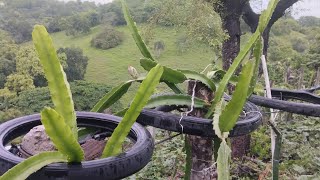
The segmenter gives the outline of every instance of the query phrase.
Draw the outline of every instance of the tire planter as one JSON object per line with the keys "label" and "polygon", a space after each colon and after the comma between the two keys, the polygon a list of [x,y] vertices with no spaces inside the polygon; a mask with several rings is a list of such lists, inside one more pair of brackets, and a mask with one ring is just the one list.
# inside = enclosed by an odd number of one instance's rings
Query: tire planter
{"label": "tire planter", "polygon": [[[264,97],[255,95],[251,95],[251,96],[248,100],[253,103],[260,106],[276,109],[292,113],[316,117],[320,117],[320,96],[310,93],[316,90],[320,89],[320,87],[315,87],[315,88],[303,90],[295,90],[275,89],[271,89],[272,98],[273,97],[280,98],[278,99],[271,99]],[[293,99],[303,101],[303,102],[295,102],[285,101],[288,99]]]}
{"label": "tire planter", "polygon": [[[132,127],[128,137],[136,142],[128,151],[127,151],[117,156],[101,159],[89,161],[85,161],[77,164],[59,163],[54,163],[44,167],[31,175],[28,179],[37,180],[55,179],[82,180],[90,179],[95,180],[106,179],[110,180],[119,179],[129,176],[137,172],[150,162],[153,151],[154,143],[149,132],[142,126],[137,123],[135,123]],[[15,138],[27,133],[33,127],[41,124],[40,119],[40,115],[36,114],[15,119],[4,123],[0,125],[0,176],[15,165],[24,160],[24,159],[17,156],[5,149],[6,144]],[[100,128],[104,130],[112,132],[120,121],[121,117],[97,113],[81,112],[77,112],[77,118],[78,126]]]}
{"label": "tire planter", "polygon": [[[137,120],[141,124],[155,127],[166,130],[178,132],[186,134],[195,135],[205,137],[216,137],[214,130],[213,131],[212,119],[207,119],[194,117],[190,116],[186,116],[181,119],[180,115],[176,115],[176,114],[158,111],[158,110],[166,111],[167,109],[172,110],[172,108],[164,106],[157,108],[159,110],[150,109],[144,109],[141,113]],[[232,131],[230,132],[229,137],[233,137],[245,135],[250,133],[258,128],[262,123],[262,117],[259,108],[255,105],[253,103],[247,102],[244,108],[244,112],[250,112],[244,118],[240,117]],[[183,126],[183,131],[181,130]]]}

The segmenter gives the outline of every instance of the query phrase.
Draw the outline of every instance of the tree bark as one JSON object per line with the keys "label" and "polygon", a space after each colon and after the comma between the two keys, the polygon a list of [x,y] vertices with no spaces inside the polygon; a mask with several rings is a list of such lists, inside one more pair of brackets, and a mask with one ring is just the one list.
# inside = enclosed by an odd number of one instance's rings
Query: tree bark
{"label": "tree bark", "polygon": [[300,67],[298,73],[299,71],[299,76],[298,85],[297,89],[304,89],[304,67],[302,67],[304,66]]}
{"label": "tree bark", "polygon": [[243,8],[245,4],[248,4],[248,0],[225,0],[223,1],[219,1],[213,4],[213,6],[216,12],[218,12],[221,18],[222,22],[222,28],[226,31],[228,35],[228,39],[223,42],[222,47],[223,69],[226,70],[229,68],[235,58],[238,54],[240,50],[240,39],[241,35],[240,22],[240,18],[242,14]]}
{"label": "tree bark", "polygon": [[[216,179],[217,175],[215,171],[215,167],[213,164],[213,142],[212,138],[195,136],[191,135],[188,135],[188,142],[191,146],[192,162],[191,180],[209,180]],[[188,84],[188,94],[192,95],[195,84],[196,82],[195,93],[195,97],[210,101],[213,99],[213,94],[211,90],[207,88],[204,84],[199,82],[191,81]],[[204,117],[205,113],[202,109],[195,109],[191,112],[191,116]]]}
{"label": "tree bark", "polygon": [[318,67],[317,68],[316,76],[314,77],[316,77],[315,80],[314,86],[316,86],[320,85],[320,66]]}
{"label": "tree bark", "polygon": [[[232,0],[226,0],[220,3],[213,7],[219,14],[222,20],[222,26],[229,36],[227,40],[223,42],[222,47],[223,69],[228,70],[233,61],[237,56],[240,50],[240,39],[241,35],[240,22],[240,18],[243,12],[244,7],[249,4],[248,0],[242,0],[238,1]],[[250,147],[250,135],[245,135],[231,139],[232,158],[240,158],[244,156]],[[231,93],[234,89],[233,85],[228,88]],[[240,72],[238,69],[236,73]]]}

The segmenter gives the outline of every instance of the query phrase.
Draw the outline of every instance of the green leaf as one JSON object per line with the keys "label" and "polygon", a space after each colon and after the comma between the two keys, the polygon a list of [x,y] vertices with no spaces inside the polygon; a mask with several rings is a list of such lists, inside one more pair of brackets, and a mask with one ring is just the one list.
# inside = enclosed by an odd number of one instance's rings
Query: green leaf
{"label": "green leaf", "polygon": [[176,94],[186,94],[183,92],[184,91],[180,89],[176,84],[168,82],[165,82],[168,87]]}
{"label": "green leaf", "polygon": [[259,71],[259,67],[261,59],[262,52],[263,46],[262,42],[262,38],[260,38],[256,43],[253,50],[253,55],[255,59],[254,75],[253,76],[251,80],[251,81],[248,93],[248,97],[252,94],[255,89],[255,86],[256,84]]}
{"label": "green leaf", "polygon": [[63,153],[57,152],[42,152],[27,159],[18,164],[9,170],[4,174],[0,176],[0,180],[21,180],[26,179],[33,173],[45,166],[52,163],[61,162],[67,162],[67,157],[62,154]]}
{"label": "green leaf", "polygon": [[251,60],[247,62],[243,68],[241,75],[240,73],[239,81],[237,84],[234,92],[232,98],[225,108],[220,116],[219,123],[219,125],[221,132],[229,132],[233,128],[237,121],[239,117],[239,115],[242,111],[247,98],[248,93],[250,84],[254,73],[255,61]]}
{"label": "green leaf", "polygon": [[65,72],[64,72],[56,53],[52,40],[44,26],[36,25],[32,33],[33,42],[36,50],[40,59],[40,63],[42,64],[47,81],[51,96],[51,98],[55,106],[55,110],[62,116],[66,123],[71,129],[74,136],[77,138],[77,125],[76,118],[72,96],[69,83],[68,83]]}
{"label": "green leaf", "polygon": [[[173,105],[190,106],[192,103],[192,96],[179,94],[174,94],[176,95],[161,95],[151,98],[148,102],[146,106],[146,108],[152,108],[164,105]],[[194,98],[194,107],[199,108],[203,108],[209,104],[204,101],[204,100],[198,98]]]}
{"label": "green leaf", "polygon": [[261,14],[258,27],[256,31],[251,37],[248,42],[245,46],[239,53],[225,75],[220,84],[216,93],[215,92],[215,97],[211,107],[205,117],[207,118],[211,117],[218,102],[219,102],[223,95],[229,81],[232,76],[235,72],[236,70],[244,59],[255,44],[257,40],[261,38],[261,36],[269,22],[270,19],[279,0],[271,0],[268,5],[268,8]]}
{"label": "green leaf", "polygon": [[82,127],[78,129],[78,140],[82,138],[85,138],[87,135],[97,132],[97,128],[87,127]]}
{"label": "green leaf", "polygon": [[192,79],[197,80],[201,82],[211,89],[213,91],[217,90],[216,89],[216,87],[213,81],[205,75],[197,72],[196,71],[186,70],[178,70],[181,72],[189,79]]}
{"label": "green leaf", "polygon": [[[221,69],[215,71],[211,71],[207,73],[209,74],[207,76],[211,79],[212,79],[216,86],[217,87],[219,86],[220,82],[223,78],[226,73],[224,70],[219,70]],[[238,76],[234,75],[230,78],[229,83],[230,83],[235,85],[238,81]]]}
{"label": "green leaf", "polygon": [[128,8],[127,5],[124,0],[121,0],[122,8],[123,13],[128,26],[129,27],[133,38],[134,38],[135,42],[139,49],[142,55],[146,58],[148,58],[152,60],[153,61],[155,61],[151,54],[146,45],[142,39],[142,38],[140,35],[136,25],[131,16]]}
{"label": "green leaf", "polygon": [[71,130],[67,125],[64,120],[62,116],[57,113],[54,109],[50,108],[43,108],[45,109],[41,111],[41,121],[45,128],[46,133],[47,133],[51,140],[54,144],[58,151],[67,156],[69,162],[81,162],[84,158],[84,153],[79,143],[78,143]]}
{"label": "green leaf", "polygon": [[213,129],[215,133],[218,136],[216,137],[222,138],[222,133],[219,126],[219,119],[222,112],[222,108],[223,110],[225,106],[223,98],[220,102],[218,102],[214,113],[213,120]]}
{"label": "green leaf", "polygon": [[115,113],[114,115],[116,116],[123,117],[128,110],[130,108],[124,108],[126,109],[122,109],[122,110]]}
{"label": "green leaf", "polygon": [[159,65],[157,65],[157,66],[152,69],[151,69],[146,78],[141,84],[128,110],[121,121],[116,128],[109,139],[104,150],[102,154],[102,158],[103,158],[116,155],[120,153],[122,148],[122,144],[130,131],[130,130],[140,113],[143,108],[147,103],[156,87],[159,83],[163,72],[163,68]]}
{"label": "green leaf", "polygon": [[[163,74],[162,75],[161,80],[176,84],[184,82],[187,79],[185,75],[179,71],[163,66],[164,70]],[[141,66],[147,71],[149,71],[159,63],[154,62],[149,59],[142,58],[140,61]]]}
{"label": "green leaf", "polygon": [[260,37],[260,35],[258,31],[256,31],[251,37],[248,42],[243,49],[242,48],[238,55],[239,56],[237,56],[227,72],[224,76],[220,83],[218,88],[215,94],[215,97],[211,106],[208,112],[205,116],[206,118],[210,118],[212,115],[218,102],[220,101],[223,96],[225,90],[229,81],[235,72],[236,70],[252,48],[253,46]]}
{"label": "green leaf", "polygon": [[257,30],[259,30],[260,34],[262,34],[267,26],[277,5],[279,1],[280,0],[270,0],[268,6],[266,10],[261,13],[259,20],[259,22]]}
{"label": "green leaf", "polygon": [[107,108],[109,107],[116,102],[127,92],[133,81],[129,81],[124,83],[123,83],[114,88],[110,91],[102,98],[99,101],[93,108],[91,111],[94,112],[102,112]]}
{"label": "green leaf", "polygon": [[227,144],[225,140],[224,138],[220,144],[220,147],[218,151],[217,168],[218,175],[218,179],[224,180],[228,180],[230,179],[230,175],[229,168],[230,170],[229,164],[229,160],[231,156],[231,150]]}

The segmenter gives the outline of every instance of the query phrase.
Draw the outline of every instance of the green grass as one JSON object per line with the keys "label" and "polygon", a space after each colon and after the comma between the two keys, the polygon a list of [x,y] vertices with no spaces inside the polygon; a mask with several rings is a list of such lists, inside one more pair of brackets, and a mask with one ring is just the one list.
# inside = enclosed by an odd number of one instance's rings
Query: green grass
{"label": "green grass", "polygon": [[[101,31],[102,28],[99,26],[92,29],[91,33],[76,37],[66,36],[64,32],[56,33],[52,35],[56,48],[63,47],[71,47],[69,46],[79,47],[83,50],[85,55],[89,57],[89,61],[85,78],[86,80],[90,81],[115,85],[123,81],[128,80],[129,77],[127,71],[128,65],[131,65],[143,72],[139,65],[139,60],[142,56],[138,50],[126,26],[120,27],[116,29],[124,33],[125,39],[122,44],[114,48],[107,50],[100,50],[90,46],[90,42],[92,37]],[[185,53],[181,55],[177,55],[179,54],[175,45],[175,41],[177,36],[176,31],[172,29],[166,29],[158,28],[155,32],[155,39],[162,39],[165,43],[165,49],[158,60],[161,64],[176,68],[185,69],[187,68],[199,71],[206,67],[206,65],[210,63],[213,56],[209,48],[202,45],[197,44],[192,47]]]}
{"label": "green grass", "polygon": [[[146,72],[139,66],[139,60],[142,56],[135,44],[127,26],[117,27],[116,29],[124,33],[124,40],[122,44],[114,48],[107,50],[101,50],[91,47],[90,44],[92,37],[101,32],[102,28],[101,26],[97,26],[88,34],[75,37],[67,36],[62,32],[51,34],[57,50],[60,47],[78,47],[83,49],[84,53],[89,59],[85,80],[93,82],[102,83],[114,86],[130,78],[127,71],[128,65],[134,66],[140,73]],[[158,60],[160,64],[179,69],[189,69],[198,71],[202,71],[208,64],[212,62],[213,56],[213,52],[203,44],[195,43],[183,54],[179,54],[175,42],[179,34],[173,28],[161,28],[159,27],[154,30],[155,35],[154,40],[162,40],[165,44],[165,48]],[[153,43],[151,40],[149,48],[153,54],[152,48]],[[129,100],[128,97],[124,100]]]}

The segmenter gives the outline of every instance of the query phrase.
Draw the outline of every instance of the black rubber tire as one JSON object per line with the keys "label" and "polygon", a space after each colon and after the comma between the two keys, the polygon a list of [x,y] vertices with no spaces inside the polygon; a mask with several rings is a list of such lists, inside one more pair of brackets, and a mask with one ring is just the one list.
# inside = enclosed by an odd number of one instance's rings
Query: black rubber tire
{"label": "black rubber tire", "polygon": [[[188,116],[183,117],[180,122],[180,115],[169,113],[151,109],[144,109],[141,113],[137,120],[137,121],[143,125],[147,125],[155,127],[166,130],[178,132],[186,134],[195,135],[205,137],[215,137],[215,133],[213,129],[212,121],[211,119],[207,119]],[[262,121],[262,117],[259,108],[255,105],[253,103],[247,102],[244,108],[244,112],[252,112],[247,114],[245,118],[239,118],[236,125],[230,133],[229,137],[243,136],[242,135],[248,134],[255,130],[261,125]],[[182,130],[182,125],[183,127],[183,133]]]}
{"label": "black rubber tire", "polygon": [[[95,180],[106,179],[111,180],[124,178],[137,172],[149,163],[154,149],[154,142],[149,132],[144,127],[137,123],[135,123],[131,129],[128,137],[136,142],[131,149],[115,157],[111,157],[107,158],[83,162],[79,164],[56,163],[46,166],[30,176],[28,179],[35,180],[57,179],[80,180],[89,180],[87,179]],[[23,117],[8,121],[0,125],[0,175],[1,175],[16,164],[24,160],[24,159],[13,154],[6,150],[4,146],[11,140],[28,132],[31,128],[40,124],[40,114]],[[94,127],[104,129],[111,132],[117,125],[120,122],[121,118],[115,116],[97,113],[83,112],[77,112],[77,121],[79,126]]]}

